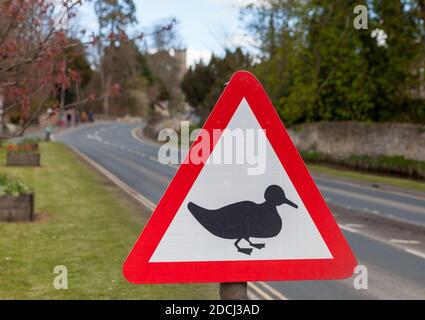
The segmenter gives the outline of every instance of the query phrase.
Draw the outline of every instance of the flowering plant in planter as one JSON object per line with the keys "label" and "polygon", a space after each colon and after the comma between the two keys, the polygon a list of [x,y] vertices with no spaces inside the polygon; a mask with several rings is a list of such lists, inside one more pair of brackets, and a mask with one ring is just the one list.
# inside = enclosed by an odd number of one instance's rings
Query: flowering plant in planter
{"label": "flowering plant in planter", "polygon": [[0,174],[0,221],[19,221],[32,220],[34,211],[34,197],[32,189],[19,180],[10,178],[10,177],[4,174]]}
{"label": "flowering plant in planter", "polygon": [[40,153],[37,151],[35,151],[33,146],[25,144],[22,145],[10,144],[6,146],[7,150],[7,166],[40,166]]}
{"label": "flowering plant in planter", "polygon": [[0,196],[8,195],[15,196],[31,194],[33,190],[21,181],[16,179],[11,178],[5,174],[0,174]]}
{"label": "flowering plant in planter", "polygon": [[8,144],[6,148],[9,154],[10,153],[24,153],[33,152],[33,150],[31,146],[29,145],[11,144]]}

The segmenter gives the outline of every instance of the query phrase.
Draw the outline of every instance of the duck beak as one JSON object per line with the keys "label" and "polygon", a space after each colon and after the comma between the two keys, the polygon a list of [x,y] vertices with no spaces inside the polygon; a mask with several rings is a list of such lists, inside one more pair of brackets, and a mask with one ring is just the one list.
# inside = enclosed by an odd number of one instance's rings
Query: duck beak
{"label": "duck beak", "polygon": [[285,203],[296,209],[298,208],[298,205],[294,203],[288,199],[287,198]]}

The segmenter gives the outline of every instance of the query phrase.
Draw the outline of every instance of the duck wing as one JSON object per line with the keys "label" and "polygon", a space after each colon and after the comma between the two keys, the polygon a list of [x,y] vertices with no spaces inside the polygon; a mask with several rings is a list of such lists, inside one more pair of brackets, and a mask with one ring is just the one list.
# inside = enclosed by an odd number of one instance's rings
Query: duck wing
{"label": "duck wing", "polygon": [[244,201],[242,202],[236,203],[214,210],[204,208],[191,202],[188,203],[188,209],[195,218],[203,227],[216,236],[227,239],[236,239],[249,236],[250,230],[252,226],[248,220],[247,217],[251,216],[252,211],[256,211],[255,208],[258,205],[249,201]]}

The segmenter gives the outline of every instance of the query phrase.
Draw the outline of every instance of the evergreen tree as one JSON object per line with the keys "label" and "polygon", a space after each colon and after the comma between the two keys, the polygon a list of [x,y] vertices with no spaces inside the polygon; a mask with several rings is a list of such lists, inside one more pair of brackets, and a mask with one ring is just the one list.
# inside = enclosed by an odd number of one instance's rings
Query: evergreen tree
{"label": "evergreen tree", "polygon": [[187,100],[196,110],[204,121],[212,109],[225,86],[225,83],[230,80],[231,75],[236,71],[249,68],[252,63],[251,57],[243,53],[242,49],[238,48],[233,51],[226,49],[224,57],[218,57],[213,55],[210,61],[207,65],[201,62],[189,70],[182,82],[182,88]]}

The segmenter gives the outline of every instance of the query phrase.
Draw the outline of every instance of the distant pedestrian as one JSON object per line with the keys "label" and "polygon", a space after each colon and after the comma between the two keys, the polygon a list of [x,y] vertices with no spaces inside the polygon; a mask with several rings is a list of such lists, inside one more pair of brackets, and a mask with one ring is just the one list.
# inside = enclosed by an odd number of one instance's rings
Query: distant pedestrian
{"label": "distant pedestrian", "polygon": [[83,110],[81,113],[81,119],[80,119],[82,123],[83,123],[87,122],[88,118],[87,112]]}
{"label": "distant pedestrian", "polygon": [[45,141],[49,142],[51,139],[51,134],[53,130],[52,129],[50,125],[47,125],[44,130],[45,136]]}
{"label": "distant pedestrian", "polygon": [[69,112],[66,117],[67,121],[67,126],[70,127],[72,123],[72,116]]}
{"label": "distant pedestrian", "polygon": [[93,122],[95,121],[94,116],[94,112],[91,110],[89,110],[88,115],[89,122]]}

